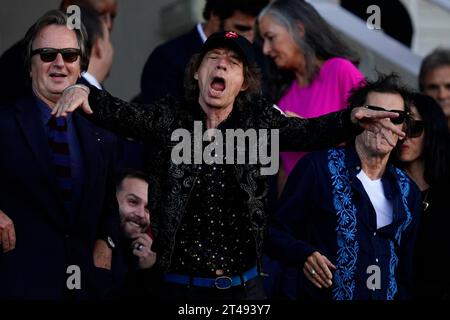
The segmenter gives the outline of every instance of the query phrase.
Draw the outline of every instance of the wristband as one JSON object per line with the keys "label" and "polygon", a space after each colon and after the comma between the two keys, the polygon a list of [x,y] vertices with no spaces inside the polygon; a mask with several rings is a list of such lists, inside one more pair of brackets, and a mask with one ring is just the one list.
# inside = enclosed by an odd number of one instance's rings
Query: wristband
{"label": "wristband", "polygon": [[73,84],[75,85],[71,85],[67,87],[63,90],[63,94],[67,91],[74,88],[78,88],[84,90],[89,96],[90,92],[89,86],[88,88],[87,86],[80,84]]}

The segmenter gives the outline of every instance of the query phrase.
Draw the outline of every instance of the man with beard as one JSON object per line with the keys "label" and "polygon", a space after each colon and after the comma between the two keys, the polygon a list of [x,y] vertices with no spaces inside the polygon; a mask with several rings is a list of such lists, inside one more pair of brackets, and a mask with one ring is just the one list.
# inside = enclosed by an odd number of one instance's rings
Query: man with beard
{"label": "man with beard", "polygon": [[135,283],[139,277],[139,271],[144,270],[153,266],[156,260],[156,255],[151,249],[153,238],[150,228],[150,213],[148,207],[148,179],[144,173],[131,169],[124,169],[118,177],[116,185],[116,196],[119,208],[120,218],[121,236],[119,242],[120,247],[113,259],[113,271],[117,278],[119,291],[114,293],[123,297],[140,296],[139,286]]}

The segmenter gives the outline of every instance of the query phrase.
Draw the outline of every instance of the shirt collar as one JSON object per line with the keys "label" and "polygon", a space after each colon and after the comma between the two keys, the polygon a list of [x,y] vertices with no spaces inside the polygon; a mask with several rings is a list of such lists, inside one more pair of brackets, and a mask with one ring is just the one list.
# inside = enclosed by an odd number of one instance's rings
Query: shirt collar
{"label": "shirt collar", "polygon": [[[356,149],[354,145],[347,147],[346,149],[346,160],[345,160],[347,168],[351,170],[355,176],[357,174],[361,171],[361,161],[357,153]],[[386,174],[386,173],[393,174],[394,168],[394,167],[390,161],[388,161],[386,165],[386,169],[384,174],[383,176],[387,175]]]}
{"label": "shirt collar", "polygon": [[[190,106],[193,117],[195,121],[200,121],[198,120],[205,122],[207,119],[207,115],[199,103]],[[225,129],[226,128],[231,128],[236,119],[236,112],[234,108],[233,106],[233,108],[229,115],[221,122],[220,123],[216,129],[221,130]]]}
{"label": "shirt collar", "polygon": [[354,145],[347,147],[346,158],[346,162],[347,168],[354,168],[359,172],[361,168],[361,161],[356,151],[356,149]]}
{"label": "shirt collar", "polygon": [[[52,110],[49,106],[35,95],[34,96],[37,107],[38,107],[40,115],[40,120],[43,125],[43,126],[47,126],[48,123],[52,116],[51,114]],[[70,122],[71,120],[71,113],[69,113],[67,117],[67,121]]]}
{"label": "shirt collar", "polygon": [[204,31],[201,23],[198,23],[196,26],[198,32],[201,39],[203,43],[206,42],[207,38],[207,37]]}
{"label": "shirt collar", "polygon": [[96,87],[97,89],[102,90],[102,86],[101,85],[98,81],[93,75],[86,71],[86,72],[83,73],[82,76],[89,84]]}
{"label": "shirt collar", "polygon": [[35,95],[34,94],[35,101],[40,113],[40,119],[43,126],[46,126],[52,116],[51,114],[52,110],[50,107]]}

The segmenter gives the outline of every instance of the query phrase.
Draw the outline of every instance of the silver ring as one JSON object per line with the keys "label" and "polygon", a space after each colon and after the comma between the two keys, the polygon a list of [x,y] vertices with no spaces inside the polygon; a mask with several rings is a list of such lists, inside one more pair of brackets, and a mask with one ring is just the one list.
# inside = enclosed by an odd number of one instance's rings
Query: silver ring
{"label": "silver ring", "polygon": [[141,251],[142,250],[144,246],[141,244],[140,244],[135,248],[139,251]]}
{"label": "silver ring", "polygon": [[317,273],[316,272],[312,267],[310,271],[311,276],[313,276]]}

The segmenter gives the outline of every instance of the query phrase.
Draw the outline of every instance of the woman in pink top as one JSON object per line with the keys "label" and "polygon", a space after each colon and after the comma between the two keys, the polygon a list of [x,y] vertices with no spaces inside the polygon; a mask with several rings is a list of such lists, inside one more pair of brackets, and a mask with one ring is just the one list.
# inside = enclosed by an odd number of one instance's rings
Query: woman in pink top
{"label": "woman in pink top", "polygon": [[[355,65],[359,61],[355,53],[341,40],[337,33],[318,13],[308,2],[296,0],[277,0],[270,3],[261,13],[258,18],[259,26],[259,31],[264,40],[263,49],[264,54],[272,58],[278,70],[272,73],[273,79],[269,85],[274,99],[282,110],[288,113],[294,113],[300,117],[309,118],[340,110],[346,107],[346,101],[349,91],[360,84],[364,78]],[[305,154],[297,152],[282,152],[281,156],[282,164],[278,184],[280,192],[287,177],[297,162]]]}

